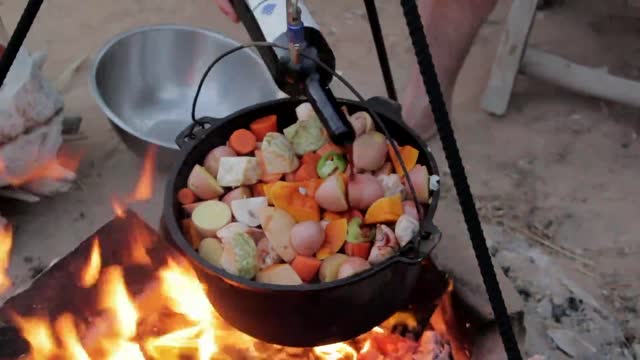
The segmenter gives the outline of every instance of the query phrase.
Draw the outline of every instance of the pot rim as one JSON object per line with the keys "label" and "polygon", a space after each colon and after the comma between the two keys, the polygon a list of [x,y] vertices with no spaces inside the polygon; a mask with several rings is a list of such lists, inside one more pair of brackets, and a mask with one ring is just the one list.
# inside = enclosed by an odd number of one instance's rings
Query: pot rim
{"label": "pot rim", "polygon": [[[289,98],[283,98],[261,103],[240,110],[223,118],[218,120],[182,148],[180,154],[173,169],[169,174],[165,190],[165,204],[162,215],[164,223],[171,237],[178,237],[170,241],[193,264],[206,272],[217,276],[233,286],[260,292],[279,292],[292,293],[320,291],[342,287],[361,281],[374,275],[395,264],[402,264],[409,266],[419,264],[429,256],[412,258],[400,255],[395,255],[365,271],[349,277],[325,283],[304,284],[300,285],[283,285],[262,283],[231,274],[207,261],[189,244],[178,225],[178,221],[173,212],[175,201],[174,187],[177,176],[183,164],[190,154],[193,147],[211,132],[216,130],[220,125],[234,118],[241,117],[266,106],[274,106],[289,103],[302,103],[305,99]],[[433,228],[432,221],[440,198],[440,188],[431,192],[431,201],[421,224],[423,229]],[[416,139],[422,148],[427,150],[426,154],[433,175],[440,176],[439,171],[433,155],[427,144],[410,128],[403,123],[399,124]],[[336,100],[341,104],[352,105],[363,107],[363,102],[340,98]],[[383,114],[390,119],[397,122],[399,121],[388,114]],[[431,235],[422,242],[431,240],[434,234]],[[172,206],[166,206],[169,200]],[[379,113],[375,107],[371,109]],[[423,234],[417,234],[417,238]],[[373,98],[366,101],[375,100]]]}

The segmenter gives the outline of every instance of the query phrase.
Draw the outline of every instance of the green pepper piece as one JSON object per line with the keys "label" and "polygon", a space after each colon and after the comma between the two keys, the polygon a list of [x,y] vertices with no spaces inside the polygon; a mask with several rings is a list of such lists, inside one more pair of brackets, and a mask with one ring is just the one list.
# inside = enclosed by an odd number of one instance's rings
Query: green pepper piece
{"label": "green pepper piece", "polygon": [[334,151],[330,151],[332,152],[328,152],[322,156],[317,165],[317,172],[320,177],[324,179],[328,177],[333,174],[336,170],[340,172],[344,172],[347,167],[347,161],[344,156],[344,155]]}
{"label": "green pepper piece", "polygon": [[362,223],[362,219],[357,217],[353,217],[350,221],[347,228],[347,236],[346,241],[350,243],[358,243],[367,242],[372,241],[371,232],[367,231],[369,229],[361,229],[360,227]]}

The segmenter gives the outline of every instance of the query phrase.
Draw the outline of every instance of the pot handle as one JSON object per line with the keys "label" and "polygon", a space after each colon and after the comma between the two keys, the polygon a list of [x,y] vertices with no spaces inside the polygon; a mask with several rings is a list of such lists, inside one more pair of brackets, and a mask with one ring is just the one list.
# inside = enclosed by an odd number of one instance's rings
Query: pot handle
{"label": "pot handle", "polygon": [[221,121],[221,119],[214,118],[210,117],[202,117],[193,122],[180,132],[175,139],[175,143],[181,150],[201,137],[205,134],[207,129],[213,126]]}
{"label": "pot handle", "polygon": [[399,261],[412,264],[421,262],[428,257],[431,253],[439,244],[442,238],[442,234],[438,227],[429,221],[428,223],[424,224],[420,227],[420,231],[413,240],[402,248],[401,252],[397,258]]}

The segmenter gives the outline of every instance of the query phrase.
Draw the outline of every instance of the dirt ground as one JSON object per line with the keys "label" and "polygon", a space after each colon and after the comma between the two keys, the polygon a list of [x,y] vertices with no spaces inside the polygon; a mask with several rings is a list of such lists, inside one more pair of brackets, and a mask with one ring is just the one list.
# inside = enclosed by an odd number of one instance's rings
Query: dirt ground
{"label": "dirt ground", "polygon": [[[519,77],[507,116],[498,119],[483,112],[479,105],[510,1],[503,0],[481,29],[458,81],[451,107],[459,145],[496,259],[524,299],[528,328],[527,352],[547,355],[549,359],[563,359],[575,349],[575,358],[614,359],[634,359],[633,348],[640,352],[639,284],[640,224],[640,187],[636,184],[640,173],[640,144],[637,139],[639,110],[579,96],[534,79]],[[28,284],[32,272],[63,255],[113,215],[110,202],[112,194],[125,194],[133,189],[141,161],[129,152],[114,132],[88,92],[86,65],[66,95],[66,112],[83,116],[82,130],[89,139],[71,144],[85,155],[79,173],[79,186],[69,193],[31,205],[2,201],[0,211],[18,225],[11,274],[18,285]],[[111,0],[53,0],[46,3],[26,43],[31,50],[48,50],[47,73],[55,76],[80,56],[91,55],[109,38],[122,31],[145,24],[176,23],[212,28],[240,41],[247,39],[243,29],[222,18],[210,0]],[[615,74],[640,79],[640,66],[635,61],[640,55],[640,19],[626,10],[598,0],[565,0],[557,7],[539,13],[530,44],[586,65],[604,68]],[[308,4],[338,56],[338,68],[368,96],[385,94],[361,1],[308,0]],[[443,175],[443,198],[435,220],[446,237],[435,258],[444,269],[473,256],[437,137],[429,143],[437,155]],[[377,1],[398,88],[405,84],[408,69],[414,60],[399,7],[395,2]],[[134,206],[151,224],[157,224],[162,202],[164,174],[159,174],[152,201]],[[25,1],[0,0],[0,13],[11,30]],[[559,345],[564,351],[557,351],[558,333],[567,329],[589,345]],[[551,248],[543,242],[570,250],[571,256]],[[452,246],[462,248],[452,256],[445,249]],[[481,290],[475,296],[482,298],[486,296]]]}

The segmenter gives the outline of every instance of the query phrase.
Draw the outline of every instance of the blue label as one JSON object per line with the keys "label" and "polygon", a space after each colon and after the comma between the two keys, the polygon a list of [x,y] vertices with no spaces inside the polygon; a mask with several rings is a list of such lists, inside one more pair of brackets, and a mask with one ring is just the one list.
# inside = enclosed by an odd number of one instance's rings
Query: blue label
{"label": "blue label", "polygon": [[272,3],[270,3],[263,6],[262,10],[262,14],[267,15],[272,15],[277,5]]}

